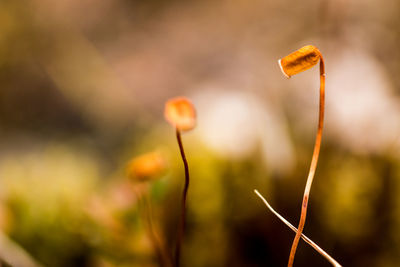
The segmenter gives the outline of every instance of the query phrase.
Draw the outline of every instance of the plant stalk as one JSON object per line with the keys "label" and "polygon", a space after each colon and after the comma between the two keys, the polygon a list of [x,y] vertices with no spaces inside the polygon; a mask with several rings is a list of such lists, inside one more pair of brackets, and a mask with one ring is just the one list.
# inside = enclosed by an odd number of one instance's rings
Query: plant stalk
{"label": "plant stalk", "polygon": [[157,256],[162,267],[172,267],[172,260],[166,249],[164,239],[163,241],[158,233],[157,233],[155,225],[154,226],[153,214],[150,200],[147,194],[143,194],[141,198],[143,203],[145,214],[147,224],[148,234],[153,244],[154,249],[156,250]]}
{"label": "plant stalk", "polygon": [[185,173],[185,182],[182,197],[181,214],[178,229],[178,234],[176,242],[175,257],[175,267],[179,267],[180,265],[180,256],[181,246],[184,236],[186,220],[186,205],[187,195],[189,184],[189,169],[184,150],[179,129],[176,129],[176,135],[182,159],[184,165]]}
{"label": "plant stalk", "polygon": [[319,114],[319,118],[318,127],[311,164],[307,180],[302,203],[301,214],[296,235],[293,241],[289,257],[288,263],[287,267],[292,267],[293,265],[295,255],[300,238],[305,225],[309,196],[313,180],[317,165],[320,150],[322,133],[324,120],[325,93],[325,71],[324,60],[321,54],[320,61],[320,93]]}

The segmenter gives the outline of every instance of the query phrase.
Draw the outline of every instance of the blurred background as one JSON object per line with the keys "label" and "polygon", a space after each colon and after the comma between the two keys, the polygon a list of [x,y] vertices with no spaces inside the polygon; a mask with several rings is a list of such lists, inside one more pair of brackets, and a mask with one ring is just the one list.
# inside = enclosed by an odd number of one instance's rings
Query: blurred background
{"label": "blurred background", "polygon": [[[318,66],[288,80],[281,74],[276,60],[305,45],[314,44],[320,49],[326,61],[326,120],[319,163],[311,194],[304,233],[345,266],[400,266],[400,75],[400,2],[396,0],[373,1],[351,0],[304,1],[272,0],[189,1],[133,0],[0,0],[0,258],[4,266],[157,266],[172,253],[175,242],[184,175],[174,130],[163,118],[164,102],[171,97],[184,94],[195,103],[198,116],[198,127],[182,136],[192,174],[188,198],[187,229],[182,252],[182,265],[192,267],[217,266],[286,266],[294,233],[269,211],[252,190],[257,188],[278,212],[293,224],[297,224],[317,126],[319,87]],[[128,164],[132,158],[154,151],[163,156],[163,171],[143,182],[130,176]],[[294,266],[331,266],[328,262],[301,240]]]}

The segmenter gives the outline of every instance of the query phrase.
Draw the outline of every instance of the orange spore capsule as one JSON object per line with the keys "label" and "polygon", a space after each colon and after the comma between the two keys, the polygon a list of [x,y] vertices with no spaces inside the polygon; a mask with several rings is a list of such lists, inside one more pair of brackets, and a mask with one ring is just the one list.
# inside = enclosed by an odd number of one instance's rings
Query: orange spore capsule
{"label": "orange spore capsule", "polygon": [[321,53],[315,46],[311,45],[307,45],[279,60],[278,60],[281,70],[285,76],[289,78],[294,75],[306,70],[312,67],[318,63],[321,57]]}
{"label": "orange spore capsule", "polygon": [[167,121],[172,125],[179,130],[184,131],[188,131],[193,129],[196,125],[196,112],[194,106],[191,101],[184,97],[177,97],[171,99],[166,102],[165,107],[164,115]]}
{"label": "orange spore capsule", "polygon": [[151,152],[138,156],[132,159],[128,164],[126,170],[128,177],[135,180],[143,181],[156,178],[160,175],[165,171],[167,166],[165,157],[159,152]]}

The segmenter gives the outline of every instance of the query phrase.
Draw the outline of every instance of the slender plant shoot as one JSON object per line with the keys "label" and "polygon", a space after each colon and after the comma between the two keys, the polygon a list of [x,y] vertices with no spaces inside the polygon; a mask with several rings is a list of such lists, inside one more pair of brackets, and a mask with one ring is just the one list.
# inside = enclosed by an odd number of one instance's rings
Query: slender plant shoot
{"label": "slender plant shoot", "polygon": [[[314,242],[306,236],[303,234],[301,234],[301,238],[312,247],[319,253],[329,261],[333,266],[337,267],[341,267],[341,266],[337,261],[321,248]],[[297,228],[294,226],[289,222],[281,215],[272,208],[272,207],[262,195],[256,190],[254,190],[255,194],[260,198],[271,212],[275,215],[290,228],[296,233],[297,233]]]}
{"label": "slender plant shoot", "polygon": [[318,160],[320,149],[323,126],[324,118],[325,92],[325,69],[323,57],[319,50],[315,46],[309,45],[301,48],[278,61],[281,69],[284,75],[289,78],[294,75],[310,68],[320,62],[320,92],[319,115],[319,119],[318,126],[312,158],[303,198],[301,210],[301,214],[298,226],[298,230],[292,244],[288,262],[288,267],[292,267],[298,243],[305,225],[309,196]]}
{"label": "slender plant shoot", "polygon": [[185,182],[182,195],[181,214],[179,222],[177,238],[176,242],[175,255],[175,267],[180,267],[180,256],[181,246],[183,241],[185,229],[186,219],[186,204],[187,196],[189,185],[189,169],[188,164],[184,150],[181,135],[181,131],[188,131],[193,129],[196,125],[196,114],[195,109],[193,105],[187,98],[183,97],[177,97],[167,101],[165,107],[165,112],[164,114],[167,121],[175,127],[176,131],[176,136],[184,166],[185,178]]}
{"label": "slender plant shoot", "polygon": [[146,230],[159,259],[160,266],[165,267],[172,267],[172,259],[166,248],[164,240],[161,237],[157,232],[153,216],[151,200],[149,197],[148,190],[144,190],[144,188],[148,188],[150,182],[160,177],[166,171],[166,158],[158,151],[153,151],[133,158],[128,164],[126,168],[126,175],[138,186],[135,186],[135,192],[137,196],[140,213],[146,225]]}

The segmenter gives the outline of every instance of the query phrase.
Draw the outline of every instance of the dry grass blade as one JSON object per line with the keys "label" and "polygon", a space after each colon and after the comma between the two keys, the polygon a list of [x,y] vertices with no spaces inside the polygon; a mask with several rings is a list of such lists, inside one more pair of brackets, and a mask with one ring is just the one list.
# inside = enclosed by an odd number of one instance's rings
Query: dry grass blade
{"label": "dry grass blade", "polygon": [[[301,238],[307,243],[311,246],[324,257],[334,266],[337,267],[341,267],[341,265],[326,252],[310,239],[306,236],[303,234],[301,234]],[[260,193],[256,190],[253,191],[257,194],[257,195],[264,203],[273,214],[274,214],[283,222],[290,228],[295,232],[297,233],[297,228],[295,227],[291,224],[282,216],[272,208],[272,207]]]}
{"label": "dry grass blade", "polygon": [[21,247],[2,232],[0,230],[0,258],[5,262],[11,266],[20,267],[44,267],[38,262]]}

